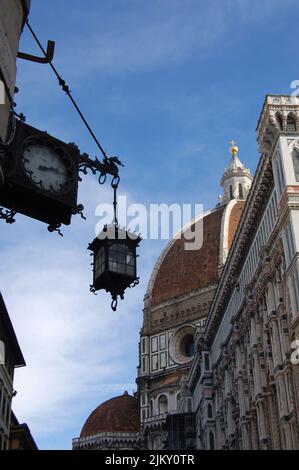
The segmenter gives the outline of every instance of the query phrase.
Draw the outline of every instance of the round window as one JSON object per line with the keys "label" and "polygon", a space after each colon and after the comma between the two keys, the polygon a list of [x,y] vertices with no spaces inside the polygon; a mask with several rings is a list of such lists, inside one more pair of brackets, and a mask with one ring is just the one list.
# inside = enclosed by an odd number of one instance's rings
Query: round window
{"label": "round window", "polygon": [[180,348],[183,355],[187,357],[192,357],[194,354],[194,337],[192,334],[188,334],[184,336],[181,341]]}
{"label": "round window", "polygon": [[183,364],[187,363],[191,361],[194,354],[194,340],[195,328],[191,325],[187,325],[182,327],[175,332],[171,338],[169,348],[169,352],[172,359],[175,363],[179,364]]}

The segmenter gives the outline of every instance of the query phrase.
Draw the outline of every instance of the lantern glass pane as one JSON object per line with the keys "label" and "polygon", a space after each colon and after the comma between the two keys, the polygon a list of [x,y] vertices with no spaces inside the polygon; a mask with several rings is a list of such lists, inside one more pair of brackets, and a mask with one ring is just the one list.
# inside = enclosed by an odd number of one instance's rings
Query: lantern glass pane
{"label": "lantern glass pane", "polygon": [[105,270],[105,249],[103,246],[98,252],[95,257],[95,278],[98,278]]}
{"label": "lantern glass pane", "polygon": [[133,277],[134,277],[135,273],[135,258],[133,253],[131,249],[125,244],[117,243],[111,245],[109,251],[109,271],[115,272]]}

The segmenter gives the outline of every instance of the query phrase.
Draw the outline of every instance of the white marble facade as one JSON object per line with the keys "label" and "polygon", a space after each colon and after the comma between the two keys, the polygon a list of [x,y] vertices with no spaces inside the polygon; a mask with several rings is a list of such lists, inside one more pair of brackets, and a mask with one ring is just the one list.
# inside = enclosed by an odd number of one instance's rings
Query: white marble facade
{"label": "white marble facade", "polygon": [[299,403],[299,375],[298,352],[294,351],[299,337],[299,155],[299,98],[282,96],[267,96],[257,130],[261,157],[231,251],[226,262],[209,314],[205,330],[197,339],[197,367],[190,370],[188,386],[193,398],[193,410],[196,416],[196,448],[203,449],[299,449],[298,417]]}

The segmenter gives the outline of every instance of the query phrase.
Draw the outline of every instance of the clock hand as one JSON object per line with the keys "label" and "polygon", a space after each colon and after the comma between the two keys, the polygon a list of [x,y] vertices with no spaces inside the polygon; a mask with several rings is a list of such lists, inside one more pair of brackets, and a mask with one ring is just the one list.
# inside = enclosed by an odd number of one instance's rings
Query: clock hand
{"label": "clock hand", "polygon": [[46,171],[56,173],[58,175],[60,175],[61,174],[57,168],[53,167],[48,167],[41,165],[37,168],[41,171]]}

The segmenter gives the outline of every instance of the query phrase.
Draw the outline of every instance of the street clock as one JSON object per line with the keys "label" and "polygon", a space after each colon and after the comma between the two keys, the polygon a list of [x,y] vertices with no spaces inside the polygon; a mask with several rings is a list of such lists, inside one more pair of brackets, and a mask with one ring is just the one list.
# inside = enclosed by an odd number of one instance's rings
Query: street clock
{"label": "street clock", "polygon": [[47,133],[32,127],[17,120],[15,136],[9,146],[0,145],[0,166],[5,180],[0,186],[0,205],[12,211],[17,212],[46,223],[53,227],[63,224],[70,224],[72,214],[77,213],[78,172],[80,160],[80,154],[78,148],[72,144],[67,144],[51,136]]}

